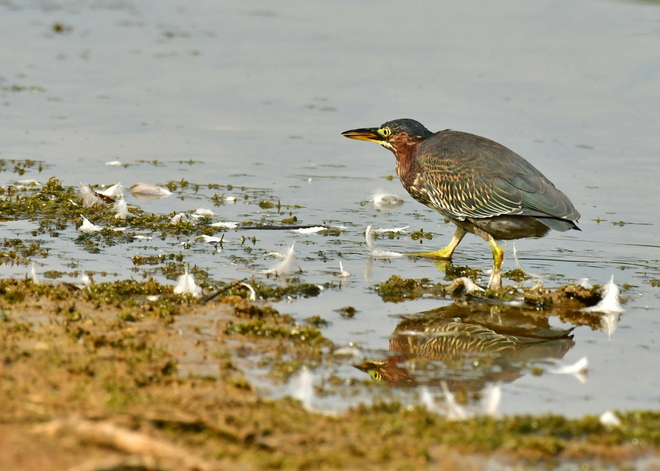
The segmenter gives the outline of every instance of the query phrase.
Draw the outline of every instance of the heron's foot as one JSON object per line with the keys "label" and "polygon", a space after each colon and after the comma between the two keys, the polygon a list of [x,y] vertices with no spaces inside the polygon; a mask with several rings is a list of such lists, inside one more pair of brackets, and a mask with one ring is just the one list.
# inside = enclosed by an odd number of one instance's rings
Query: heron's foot
{"label": "heron's foot", "polygon": [[451,259],[455,247],[447,246],[442,249],[432,252],[414,252],[410,254],[412,256],[425,257],[449,260]]}
{"label": "heron's foot", "polygon": [[489,282],[488,287],[488,289],[493,290],[498,290],[502,288],[501,271],[502,270],[493,268]]}

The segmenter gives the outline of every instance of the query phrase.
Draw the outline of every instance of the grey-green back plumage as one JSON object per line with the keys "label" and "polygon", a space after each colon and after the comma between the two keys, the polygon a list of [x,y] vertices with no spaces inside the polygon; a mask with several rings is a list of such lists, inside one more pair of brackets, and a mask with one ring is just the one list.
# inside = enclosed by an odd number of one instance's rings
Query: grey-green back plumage
{"label": "grey-green back plumage", "polygon": [[506,147],[491,140],[468,133],[446,130],[433,134],[422,142],[413,161],[410,174],[415,176],[409,187],[410,194],[420,201],[438,210],[450,218],[460,221],[470,218],[491,218],[504,215],[517,216],[529,216],[537,219],[546,226],[558,230],[577,228],[573,222],[580,216],[564,193],[558,190],[541,172],[520,156]]}

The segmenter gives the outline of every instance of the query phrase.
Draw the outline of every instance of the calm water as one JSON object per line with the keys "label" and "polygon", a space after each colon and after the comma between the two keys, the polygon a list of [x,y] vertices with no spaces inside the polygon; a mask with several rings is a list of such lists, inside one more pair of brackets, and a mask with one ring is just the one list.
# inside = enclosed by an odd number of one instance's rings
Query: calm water
{"label": "calm water", "polygon": [[[516,241],[520,261],[528,272],[548,275],[543,284],[554,286],[584,278],[601,285],[613,275],[629,301],[613,336],[581,326],[574,331],[574,345],[563,354],[562,365],[589,357],[589,378],[584,386],[571,376],[525,374],[503,385],[502,412],[560,412],[571,416],[614,409],[660,408],[660,379],[657,372],[660,289],[649,282],[660,277],[658,167],[660,152],[660,4],[599,1],[403,2],[356,3],[347,1],[269,3],[159,0],[75,2],[41,1],[0,1],[0,58],[1,136],[0,159],[37,160],[48,164],[41,173],[0,173],[2,185],[30,177],[43,182],[55,175],[67,185],[186,181],[203,186],[197,194],[189,190],[158,201],[128,200],[151,212],[191,211],[201,207],[213,209],[218,221],[257,220],[274,212],[254,205],[255,197],[302,207],[292,211],[302,224],[329,223],[345,227],[340,237],[274,232],[227,231],[222,250],[195,240],[188,250],[177,240],[140,241],[95,255],[77,250],[74,227],[57,239],[41,241],[52,250],[49,259],[36,261],[37,272],[69,271],[72,258],[78,270],[110,272],[97,280],[153,275],[165,281],[153,267],[134,271],[131,256],[179,252],[218,282],[247,277],[276,263],[266,254],[285,251],[295,241],[302,280],[317,283],[338,282],[339,259],[352,276],[319,297],[276,306],[301,319],[317,314],[331,323],[323,332],[339,345],[357,344],[365,353],[383,357],[401,316],[446,306],[449,301],[383,302],[371,289],[392,275],[443,280],[443,274],[427,259],[370,260],[363,234],[368,225],[381,228],[410,227],[399,238],[376,240],[380,248],[406,253],[420,248],[408,233],[422,228],[434,236],[423,248],[442,248],[454,231],[433,212],[409,199],[394,176],[394,156],[378,146],[343,139],[339,132],[402,117],[416,118],[433,130],[450,128],[484,135],[505,144],[527,158],[571,198],[582,215],[580,233],[553,233],[544,239]],[[468,235],[455,255],[454,263],[487,270],[491,262],[487,245]],[[366,201],[377,188],[402,196],[407,202],[392,211],[379,211]],[[207,184],[232,185],[236,203],[214,206]],[[3,237],[30,237],[31,222],[3,222]],[[365,376],[346,362],[331,372],[350,379]],[[1,265],[0,276],[26,276],[28,267]],[[354,319],[345,319],[335,310],[350,305],[359,310]],[[240,242],[243,236],[257,237],[250,254]],[[516,267],[508,243],[505,270]],[[117,159],[128,166],[108,167],[104,163]],[[330,374],[319,368],[317,379]]]}

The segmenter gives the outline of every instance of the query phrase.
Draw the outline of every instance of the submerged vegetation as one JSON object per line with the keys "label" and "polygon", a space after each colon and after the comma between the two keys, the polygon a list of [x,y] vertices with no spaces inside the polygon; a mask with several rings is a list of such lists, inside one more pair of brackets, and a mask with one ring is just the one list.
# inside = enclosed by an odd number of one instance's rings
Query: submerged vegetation
{"label": "submerged vegetation", "polygon": [[[459,295],[473,301],[495,300],[502,302],[518,300],[523,301],[530,309],[547,309],[559,307],[568,311],[596,305],[602,299],[601,287],[597,285],[589,288],[574,284],[561,286],[552,290],[537,286],[533,287],[511,286],[496,291],[490,290],[471,290],[465,293],[463,284],[456,281],[467,276],[474,281],[481,275],[481,271],[471,269],[467,267],[457,267],[451,271],[447,270],[447,279],[455,282],[450,284],[434,283],[427,278],[419,279],[410,278],[405,279],[395,275],[383,283],[376,285],[375,290],[385,302],[399,302],[421,298],[450,299]],[[460,278],[455,274],[460,273]]]}
{"label": "submerged vegetation", "polygon": [[[40,187],[24,187],[17,191],[15,187],[3,187],[0,191],[0,212],[3,220],[25,220],[37,222],[37,226],[32,233],[33,237],[46,234],[55,237],[62,231],[81,226],[83,216],[97,225],[102,225],[102,231],[80,234],[76,242],[82,246],[111,246],[121,242],[130,242],[138,235],[146,233],[155,238],[202,236],[209,236],[226,231],[226,227],[204,224],[205,220],[186,220],[176,223],[172,223],[173,214],[158,214],[150,213],[132,205],[128,207],[128,218],[119,218],[112,209],[113,198],[105,198],[103,203],[85,207],[80,199],[79,188],[63,185],[59,179],[52,177]],[[279,203],[265,205],[261,200],[258,205],[263,208],[276,210],[274,218],[263,218],[256,226],[269,224],[281,224],[279,215],[294,208]],[[188,182],[170,182],[167,186],[173,190],[189,188]],[[261,191],[256,191],[254,195],[244,194],[246,199],[261,197]],[[254,221],[244,221],[244,226],[255,226]],[[220,199],[211,196],[211,201]]]}

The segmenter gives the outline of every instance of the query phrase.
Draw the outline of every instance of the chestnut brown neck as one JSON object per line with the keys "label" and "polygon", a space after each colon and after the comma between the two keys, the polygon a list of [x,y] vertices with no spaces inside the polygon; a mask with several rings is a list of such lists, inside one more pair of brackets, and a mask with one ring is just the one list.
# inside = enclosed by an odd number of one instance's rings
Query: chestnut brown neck
{"label": "chestnut brown neck", "polygon": [[391,146],[390,150],[393,152],[396,158],[396,172],[402,182],[406,185],[410,179],[415,178],[411,174],[411,170],[414,158],[420,145],[423,141],[423,139],[415,138],[405,134],[398,134],[390,138],[389,142]]}

